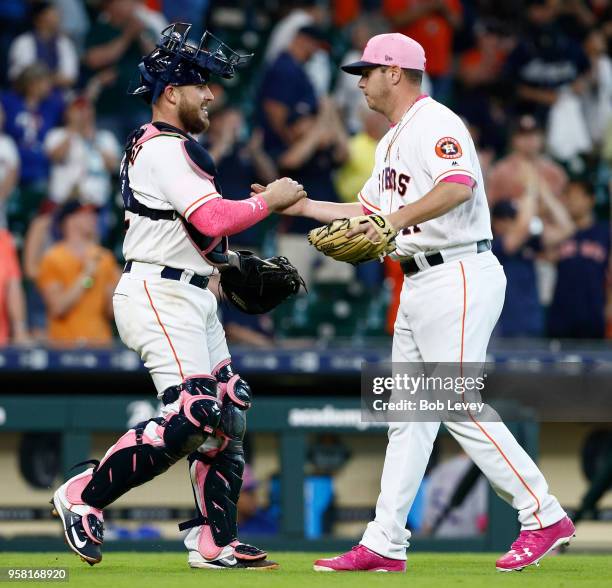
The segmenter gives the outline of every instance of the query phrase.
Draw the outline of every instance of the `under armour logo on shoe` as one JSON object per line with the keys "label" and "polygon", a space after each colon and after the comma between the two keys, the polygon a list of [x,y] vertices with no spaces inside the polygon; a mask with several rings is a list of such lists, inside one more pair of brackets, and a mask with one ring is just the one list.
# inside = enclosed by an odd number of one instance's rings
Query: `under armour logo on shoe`
{"label": "under armour logo on shoe", "polygon": [[514,555],[515,561],[521,561],[523,557],[523,556],[532,557],[533,553],[529,550],[530,549],[526,547],[524,548],[523,549],[524,554],[515,553]]}

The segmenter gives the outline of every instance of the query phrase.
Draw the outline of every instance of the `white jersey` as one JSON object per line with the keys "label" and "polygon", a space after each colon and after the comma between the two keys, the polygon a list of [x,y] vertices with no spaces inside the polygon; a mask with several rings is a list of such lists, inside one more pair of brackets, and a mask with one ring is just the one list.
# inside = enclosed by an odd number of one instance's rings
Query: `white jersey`
{"label": "white jersey", "polygon": [[485,239],[492,239],[489,210],[477,153],[472,139],[465,125],[459,117],[448,108],[429,97],[425,97],[418,100],[386,134],[377,146],[373,173],[358,196],[361,203],[371,211],[388,214],[420,199],[445,178],[455,175],[467,176],[475,181],[472,198],[443,215],[402,231],[396,238],[397,252],[402,257],[424,252],[473,243]]}
{"label": "white jersey", "polygon": [[[214,178],[203,171],[189,158],[184,146],[184,138],[180,135],[165,131],[160,133],[151,125],[147,125],[147,132],[133,149],[131,160],[128,166],[128,175],[130,187],[136,199],[147,207],[160,210],[174,210],[186,219],[200,206],[213,199],[221,197],[214,184]],[[174,220],[155,220],[127,211],[126,218],[129,224],[124,240],[123,251],[126,262],[130,260],[151,263],[190,270],[199,275],[211,275],[214,269],[191,242],[179,217]]]}

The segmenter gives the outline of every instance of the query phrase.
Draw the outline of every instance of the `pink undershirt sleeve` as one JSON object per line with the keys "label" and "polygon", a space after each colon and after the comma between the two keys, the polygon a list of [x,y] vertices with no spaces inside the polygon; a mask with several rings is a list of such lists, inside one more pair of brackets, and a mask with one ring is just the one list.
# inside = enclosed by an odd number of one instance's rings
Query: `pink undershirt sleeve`
{"label": "pink undershirt sleeve", "polygon": [[215,198],[204,203],[190,214],[188,221],[201,233],[211,237],[229,236],[245,230],[266,217],[269,213],[267,202],[259,195],[246,199],[237,201],[220,198]]}
{"label": "pink undershirt sleeve", "polygon": [[454,175],[450,175],[440,181],[443,182],[447,182],[458,183],[466,185],[472,188],[475,186],[476,182],[472,177],[466,175],[460,174],[456,174]]}

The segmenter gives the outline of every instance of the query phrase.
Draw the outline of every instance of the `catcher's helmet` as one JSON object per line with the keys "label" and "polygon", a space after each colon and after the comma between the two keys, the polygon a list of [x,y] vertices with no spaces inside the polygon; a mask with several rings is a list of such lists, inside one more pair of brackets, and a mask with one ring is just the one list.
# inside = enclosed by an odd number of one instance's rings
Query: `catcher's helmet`
{"label": "catcher's helmet", "polygon": [[188,34],[192,25],[187,23],[174,23],[163,30],[159,41],[153,51],[142,59],[138,67],[140,75],[139,81],[128,90],[129,94],[139,96],[150,104],[154,104],[167,85],[195,85],[208,83],[211,75],[216,75],[228,79],[234,76],[235,68],[246,64],[253,55],[240,55],[209,32],[205,32],[197,45],[189,43]]}

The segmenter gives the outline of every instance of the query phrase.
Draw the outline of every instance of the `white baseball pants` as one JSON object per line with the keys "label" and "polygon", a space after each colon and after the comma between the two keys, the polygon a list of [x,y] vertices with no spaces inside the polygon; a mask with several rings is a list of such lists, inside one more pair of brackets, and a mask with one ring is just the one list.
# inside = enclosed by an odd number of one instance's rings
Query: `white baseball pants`
{"label": "white baseball pants", "polygon": [[230,357],[223,328],[217,316],[217,302],[214,294],[207,289],[201,289],[184,282],[166,279],[159,277],[160,266],[133,263],[132,272],[122,275],[113,297],[115,319],[120,336],[125,345],[139,353],[152,377],[159,396],[169,387],[180,384],[187,377],[204,374],[209,375],[217,364]]}
{"label": "white baseball pants", "polygon": [[[405,279],[395,326],[392,356],[392,362],[484,362],[488,343],[503,306],[506,281],[502,266],[490,251],[471,255],[427,269]],[[516,508],[522,529],[539,529],[555,523],[564,517],[565,513],[555,497],[549,494],[547,483],[537,466],[501,421],[481,423],[474,418],[465,422],[449,422],[445,424],[462,448],[481,469],[499,496]],[[407,543],[411,535],[405,528],[407,517],[425,471],[440,424],[436,422],[401,422],[389,424],[388,441],[375,520],[368,524],[361,543],[375,552],[393,559],[405,559]]]}

